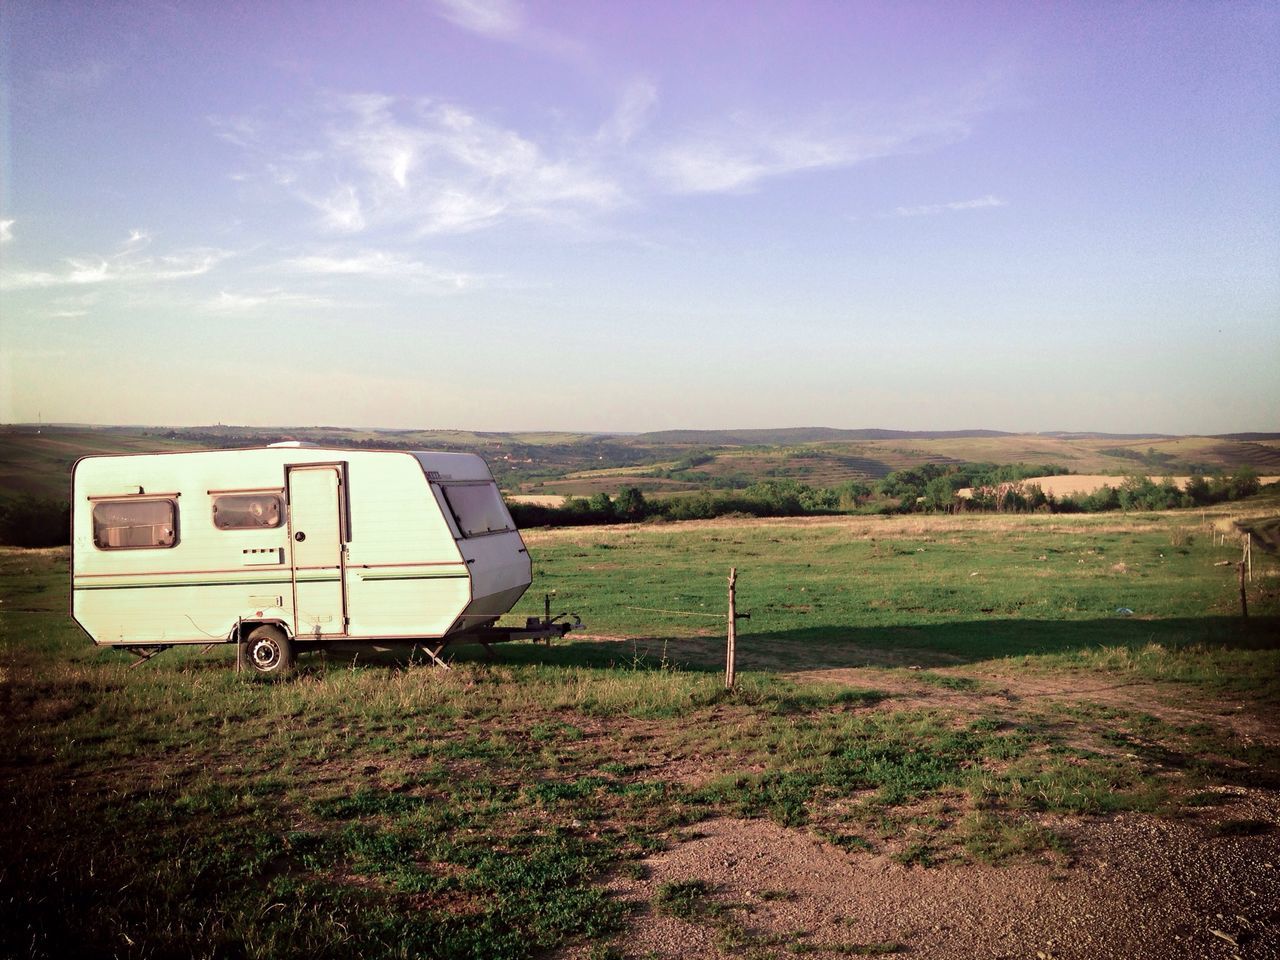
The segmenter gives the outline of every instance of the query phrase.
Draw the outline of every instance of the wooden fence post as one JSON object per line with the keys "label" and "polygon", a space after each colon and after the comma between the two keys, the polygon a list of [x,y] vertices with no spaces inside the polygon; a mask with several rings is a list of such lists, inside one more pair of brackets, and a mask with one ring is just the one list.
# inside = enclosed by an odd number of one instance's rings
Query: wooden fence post
{"label": "wooden fence post", "polygon": [[736,566],[730,570],[728,581],[727,649],[726,656],[725,689],[731,691],[734,687],[736,675]]}
{"label": "wooden fence post", "polygon": [[1237,564],[1239,577],[1239,589],[1242,618],[1248,620],[1248,615],[1246,585],[1246,564],[1242,561]]}

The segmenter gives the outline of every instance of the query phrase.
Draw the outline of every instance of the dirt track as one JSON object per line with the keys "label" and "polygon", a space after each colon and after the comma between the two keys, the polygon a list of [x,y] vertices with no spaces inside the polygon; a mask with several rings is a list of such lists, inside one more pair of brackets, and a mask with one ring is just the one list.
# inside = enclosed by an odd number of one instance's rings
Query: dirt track
{"label": "dirt track", "polygon": [[[950,862],[930,867],[897,863],[887,851],[844,850],[820,838],[812,828],[789,829],[766,820],[722,819],[700,824],[677,845],[612,878],[608,890],[632,907],[627,933],[614,941],[627,957],[664,958],[812,955],[832,957],[886,952],[935,960],[991,958],[1179,960],[1183,958],[1280,958],[1280,793],[1257,786],[1215,787],[1213,801],[1173,819],[1131,813],[1090,817],[1039,816],[1035,822],[1067,839],[1067,851],[999,866]],[[1280,750],[1280,720],[1217,701],[1170,699],[1169,692],[1149,682],[1123,682],[1087,674],[1010,675],[966,669],[954,673],[980,681],[975,689],[951,689],[918,682],[909,670],[840,667],[790,673],[794,680],[836,682],[893,693],[878,709],[942,709],[963,714],[1003,703],[1010,710],[1051,710],[1056,706],[1083,704],[1143,712],[1180,725],[1205,721],[1229,728],[1240,741]],[[706,910],[692,921],[665,915],[653,906],[663,884],[703,881],[707,886]],[[1242,822],[1252,825],[1245,835],[1235,835],[1231,827]],[[563,954],[575,960],[590,956],[585,948]],[[948,674],[954,669],[935,663],[930,672]]]}
{"label": "dirt track", "polygon": [[[718,820],[699,827],[700,836],[644,863],[648,874],[642,881],[617,877],[610,886],[615,894],[635,904],[638,912],[625,938],[630,956],[721,958],[742,955],[727,948],[723,918],[775,952],[833,956],[882,951],[938,960],[985,957],[1094,958],[1266,958],[1280,956],[1280,833],[1257,838],[1211,836],[1213,820],[1244,815],[1280,823],[1280,807],[1274,795],[1237,789],[1206,819],[1179,823],[1134,814],[1069,826],[1077,850],[1071,859],[1003,867],[946,865],[929,869],[896,864],[884,856],[847,852],[804,833],[764,821]],[[691,922],[657,914],[650,906],[661,883],[707,881],[721,916]]]}

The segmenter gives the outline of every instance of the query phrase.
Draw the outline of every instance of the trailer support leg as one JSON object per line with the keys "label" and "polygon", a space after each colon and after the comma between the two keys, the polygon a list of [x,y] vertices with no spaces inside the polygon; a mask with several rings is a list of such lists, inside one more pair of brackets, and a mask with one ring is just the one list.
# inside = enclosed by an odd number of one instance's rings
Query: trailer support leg
{"label": "trailer support leg", "polygon": [[439,655],[445,646],[444,642],[436,645],[434,650],[430,644],[424,644],[423,649],[437,666],[445,670],[451,669],[446,661],[444,661]]}
{"label": "trailer support leg", "polygon": [[136,658],[135,662],[129,665],[128,669],[132,670],[153,658],[168,649],[168,646],[156,646],[158,647],[130,649],[128,652]]}

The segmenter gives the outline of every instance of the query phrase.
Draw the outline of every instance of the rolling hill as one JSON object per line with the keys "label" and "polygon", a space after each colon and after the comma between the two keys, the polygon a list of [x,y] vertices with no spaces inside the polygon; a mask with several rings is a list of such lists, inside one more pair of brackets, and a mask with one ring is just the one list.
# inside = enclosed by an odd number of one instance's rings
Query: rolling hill
{"label": "rolling hill", "polygon": [[1250,466],[1262,474],[1280,474],[1280,434],[1256,433],[1202,437],[1065,433],[1015,434],[989,430],[951,431],[843,430],[824,428],[707,431],[672,430],[638,434],[543,432],[498,433],[457,430],[387,430],[310,427],[253,428],[221,425],[179,428],[12,425],[0,428],[0,496],[25,494],[65,498],[72,463],[78,456],[260,445],[282,439],[296,439],[350,448],[437,449],[480,452],[505,490],[528,493],[587,495],[637,486],[648,494],[678,494],[716,487],[744,486],[765,479],[790,479],[816,486],[831,486],[850,480],[868,481],[926,463],[967,462],[1053,464],[1081,474],[1128,474],[1181,475]]}

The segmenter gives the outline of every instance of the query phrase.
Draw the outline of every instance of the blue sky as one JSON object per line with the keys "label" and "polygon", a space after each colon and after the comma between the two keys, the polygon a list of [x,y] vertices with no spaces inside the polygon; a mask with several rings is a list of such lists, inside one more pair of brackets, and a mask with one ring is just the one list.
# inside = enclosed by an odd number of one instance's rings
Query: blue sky
{"label": "blue sky", "polygon": [[529,3],[501,0],[378,3],[68,3],[10,0],[0,11],[0,420],[617,430],[790,426],[1214,432],[1280,429],[1280,8],[1273,4]]}

